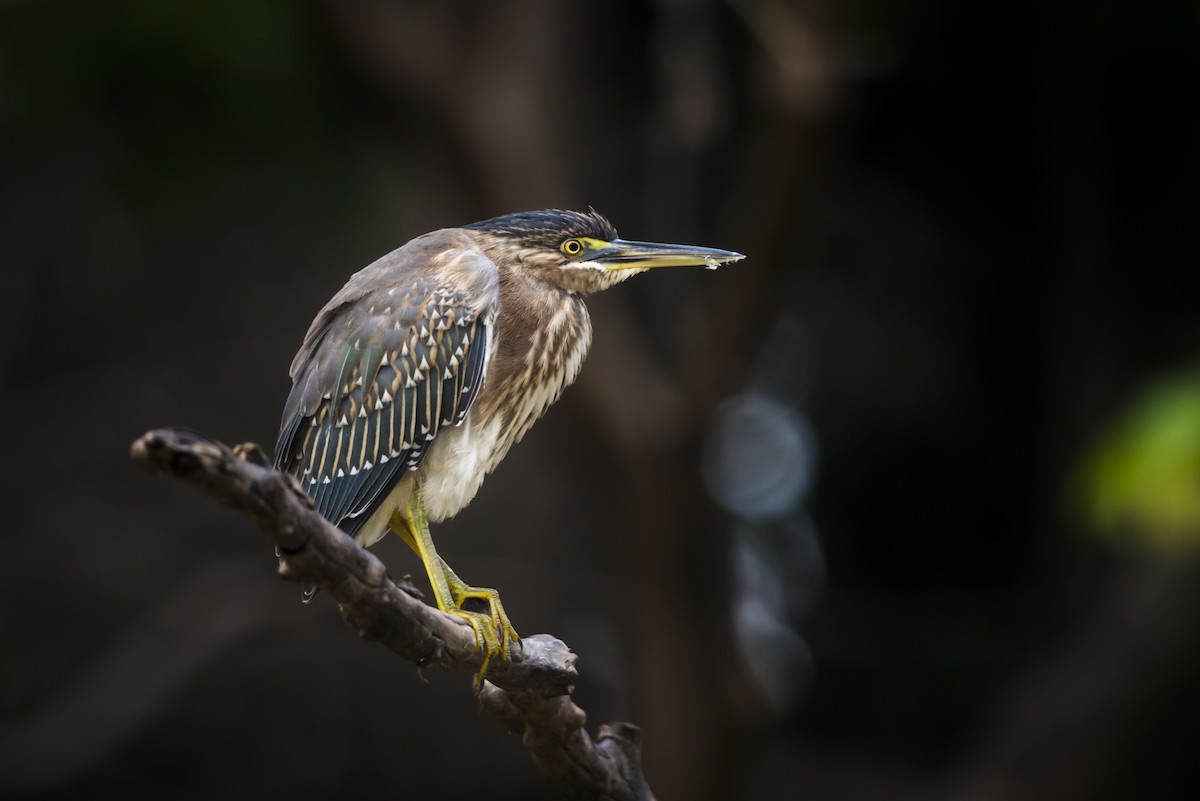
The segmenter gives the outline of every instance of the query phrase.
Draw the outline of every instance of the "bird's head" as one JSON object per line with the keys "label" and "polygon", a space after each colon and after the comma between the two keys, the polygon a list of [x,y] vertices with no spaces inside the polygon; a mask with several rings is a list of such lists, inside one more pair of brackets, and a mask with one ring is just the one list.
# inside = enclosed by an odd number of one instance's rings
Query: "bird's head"
{"label": "bird's head", "polygon": [[705,247],[621,240],[611,222],[593,210],[586,213],[563,210],[542,210],[511,214],[473,223],[465,227],[474,233],[479,246],[495,260],[573,293],[586,294],[600,291],[648,269],[671,266],[704,266],[710,268],[742,259],[743,255],[735,252]]}

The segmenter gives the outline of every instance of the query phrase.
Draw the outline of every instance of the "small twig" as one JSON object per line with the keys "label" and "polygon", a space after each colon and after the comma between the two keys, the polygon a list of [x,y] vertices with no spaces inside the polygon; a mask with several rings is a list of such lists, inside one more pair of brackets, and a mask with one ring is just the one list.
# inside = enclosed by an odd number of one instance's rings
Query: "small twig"
{"label": "small twig", "polygon": [[[190,430],[172,428],[149,431],[132,444],[131,457],[151,472],[177,478],[250,517],[280,552],[280,573],[289,580],[312,582],[338,604],[347,623],[365,638],[379,641],[418,666],[437,664],[450,671],[478,671],[483,662],[472,629],[463,620],[422,603],[414,587],[391,580],[383,563],[322,517],[296,481],[263,465],[256,446],[238,446],[238,454],[223,444]],[[578,675],[575,656],[563,642],[549,635],[534,635],[511,649],[507,660],[492,658],[479,694],[481,710],[521,737],[541,770],[567,799],[644,800],[653,798],[640,770],[640,730],[624,723],[601,727],[597,743],[585,731],[586,714],[569,699]]]}

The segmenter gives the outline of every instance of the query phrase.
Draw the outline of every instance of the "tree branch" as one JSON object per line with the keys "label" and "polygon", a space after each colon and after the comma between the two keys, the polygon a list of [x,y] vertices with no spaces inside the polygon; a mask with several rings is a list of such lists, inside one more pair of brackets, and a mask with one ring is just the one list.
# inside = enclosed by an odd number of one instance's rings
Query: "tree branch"
{"label": "tree branch", "polygon": [[[346,622],[364,638],[377,640],[420,667],[435,664],[451,671],[478,671],[484,661],[467,622],[418,601],[419,592],[407,581],[392,581],[383,563],[322,517],[295,479],[270,469],[257,446],[243,445],[234,449],[187,429],[169,428],[149,431],[133,443],[130,456],[150,472],[175,477],[251,518],[280,552],[280,574],[289,580],[312,582],[338,603]],[[645,801],[654,799],[640,769],[640,730],[624,722],[600,727],[598,743],[585,732],[586,713],[569,698],[577,678],[576,657],[563,642],[549,635],[534,635],[511,647],[508,660],[492,658],[478,695],[482,711],[522,738],[541,770],[566,799]]]}

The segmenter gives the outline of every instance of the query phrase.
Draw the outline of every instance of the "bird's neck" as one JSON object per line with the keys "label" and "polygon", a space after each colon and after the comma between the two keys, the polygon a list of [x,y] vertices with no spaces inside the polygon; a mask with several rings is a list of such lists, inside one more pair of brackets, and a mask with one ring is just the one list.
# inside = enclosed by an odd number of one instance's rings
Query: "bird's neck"
{"label": "bird's neck", "polygon": [[505,440],[510,445],[519,439],[576,378],[591,343],[591,322],[582,297],[560,289],[550,291],[528,276],[510,274],[501,277],[499,317],[497,321],[498,343],[490,361],[485,391],[494,387],[496,394],[480,398],[479,403],[504,415]]}

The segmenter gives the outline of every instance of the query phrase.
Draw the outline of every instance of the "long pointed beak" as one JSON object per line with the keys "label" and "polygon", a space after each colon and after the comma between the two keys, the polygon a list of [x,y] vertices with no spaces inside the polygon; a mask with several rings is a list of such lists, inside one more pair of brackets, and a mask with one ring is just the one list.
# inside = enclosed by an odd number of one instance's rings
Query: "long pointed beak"
{"label": "long pointed beak", "polygon": [[643,269],[676,266],[704,266],[709,269],[714,269],[723,264],[737,261],[746,257],[742,254],[726,250],[696,246],[621,240],[611,241],[608,247],[595,252],[589,260],[602,265],[608,270]]}

